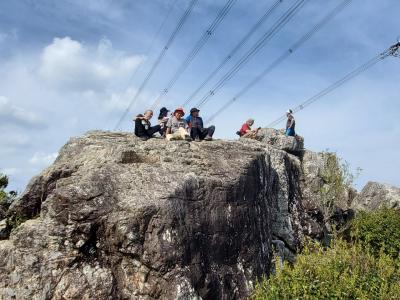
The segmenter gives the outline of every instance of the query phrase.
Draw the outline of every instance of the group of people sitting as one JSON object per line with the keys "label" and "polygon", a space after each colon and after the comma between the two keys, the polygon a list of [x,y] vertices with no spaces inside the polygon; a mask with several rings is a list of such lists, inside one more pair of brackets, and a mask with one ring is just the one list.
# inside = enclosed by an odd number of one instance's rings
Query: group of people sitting
{"label": "group of people sitting", "polygon": [[[147,110],[142,114],[137,115],[134,120],[135,122],[135,135],[144,140],[152,138],[154,134],[159,133],[159,135],[169,141],[174,140],[183,140],[200,142],[201,141],[211,141],[215,130],[215,126],[204,127],[203,121],[199,114],[200,110],[196,108],[192,108],[189,115],[185,118],[184,117],[185,113],[183,108],[177,108],[170,116],[168,108],[163,107],[160,111],[157,125],[152,126],[150,121],[153,116],[153,110]],[[237,133],[240,137],[256,139],[258,131],[262,128],[252,129],[255,119],[248,119]],[[295,121],[292,110],[286,111],[287,121],[285,135],[288,136],[295,136]]]}
{"label": "group of people sitting", "polygon": [[202,119],[199,115],[200,110],[196,108],[192,108],[190,111],[190,115],[183,119],[185,113],[183,108],[177,108],[171,116],[168,115],[169,111],[166,107],[162,107],[158,119],[158,124],[154,126],[151,126],[150,120],[153,116],[153,110],[147,110],[142,114],[135,117],[135,135],[139,137],[143,140],[146,140],[152,137],[155,133],[159,133],[161,137],[165,137],[168,141],[173,140],[178,140],[199,141],[203,140],[207,141],[211,141],[215,130],[215,126],[212,126],[205,128]]}

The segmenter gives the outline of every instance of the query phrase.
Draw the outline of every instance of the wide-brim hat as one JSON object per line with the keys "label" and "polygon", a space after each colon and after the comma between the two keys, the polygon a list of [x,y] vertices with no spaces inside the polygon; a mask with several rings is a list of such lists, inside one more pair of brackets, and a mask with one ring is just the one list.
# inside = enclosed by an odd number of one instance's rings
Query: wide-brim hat
{"label": "wide-brim hat", "polygon": [[162,107],[160,110],[160,113],[165,113],[170,111],[166,108],[166,107]]}
{"label": "wide-brim hat", "polygon": [[184,109],[180,107],[176,109],[175,108],[174,114],[178,112],[182,112],[183,116],[185,114]]}

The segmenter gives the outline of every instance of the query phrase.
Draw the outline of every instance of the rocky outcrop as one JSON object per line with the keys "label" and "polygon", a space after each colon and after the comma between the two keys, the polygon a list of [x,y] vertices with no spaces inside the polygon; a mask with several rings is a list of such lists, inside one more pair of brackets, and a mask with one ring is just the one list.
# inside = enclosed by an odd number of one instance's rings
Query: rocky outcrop
{"label": "rocky outcrop", "polygon": [[61,151],[54,165],[32,180],[24,194],[9,210],[10,218],[29,219],[13,231],[9,239],[0,242],[0,266],[4,271],[0,276],[0,293],[4,298],[31,299],[194,299],[198,297],[212,299],[228,299],[243,298],[248,295],[257,277],[268,273],[270,267],[271,245],[271,215],[269,207],[272,197],[272,168],[262,147],[236,142],[190,143],[184,141],[169,143],[158,139],[142,142],[128,134],[93,132],[81,138],[72,139]]}
{"label": "rocky outcrop", "polygon": [[271,271],[272,244],[278,245],[286,259],[293,260],[306,234],[317,238],[323,235],[321,221],[309,210],[309,203],[315,200],[312,188],[304,198],[305,186],[313,180],[312,167],[304,164],[303,145],[281,135],[276,135],[273,143],[264,130],[261,141],[250,140],[191,143],[184,141],[167,142],[161,139],[152,139],[144,142],[127,133],[91,132],[81,137],[71,139],[61,150],[59,156],[53,165],[31,180],[26,190],[7,212],[7,234],[0,243],[0,295],[5,299],[244,299],[249,295],[257,279]]}
{"label": "rocky outcrop", "polygon": [[293,137],[292,136],[286,137],[282,131],[271,128],[261,128],[257,135],[257,139],[277,149],[283,150],[291,153],[298,154],[304,150],[304,141],[303,137],[297,135]]}
{"label": "rocky outcrop", "polygon": [[382,207],[393,208],[400,209],[400,188],[386,184],[383,184],[375,182],[368,182],[362,190],[353,201],[352,206],[355,210],[359,210],[370,211],[378,209]]}

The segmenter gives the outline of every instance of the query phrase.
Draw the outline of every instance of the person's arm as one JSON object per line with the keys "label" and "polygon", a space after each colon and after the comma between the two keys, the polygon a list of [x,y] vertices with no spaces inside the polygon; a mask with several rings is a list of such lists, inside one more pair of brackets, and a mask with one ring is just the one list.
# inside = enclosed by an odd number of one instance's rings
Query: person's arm
{"label": "person's arm", "polygon": [[292,119],[290,121],[290,128],[293,128],[294,123],[294,119],[292,116]]}
{"label": "person's arm", "polygon": [[199,117],[199,123],[200,129],[203,129],[204,125],[203,127],[203,121],[201,117]]}
{"label": "person's arm", "polygon": [[172,120],[172,118],[170,118],[167,122],[166,124],[167,130],[166,129],[166,134],[171,134]]}
{"label": "person's arm", "polygon": [[184,127],[187,132],[189,132],[190,129],[189,126],[188,122],[184,119],[183,118],[184,122]]}
{"label": "person's arm", "polygon": [[244,133],[241,135],[251,132],[251,128],[249,127],[247,123],[246,123],[242,125],[240,132]]}
{"label": "person's arm", "polygon": [[289,128],[292,128],[294,123],[294,119],[292,116],[290,119],[290,123]]}
{"label": "person's arm", "polygon": [[140,119],[136,119],[135,122],[135,134],[140,137],[145,136],[147,132],[146,131],[143,124],[142,125],[142,121]]}
{"label": "person's arm", "polygon": [[146,118],[142,115],[142,114],[138,114],[135,118],[135,120],[142,120]]}

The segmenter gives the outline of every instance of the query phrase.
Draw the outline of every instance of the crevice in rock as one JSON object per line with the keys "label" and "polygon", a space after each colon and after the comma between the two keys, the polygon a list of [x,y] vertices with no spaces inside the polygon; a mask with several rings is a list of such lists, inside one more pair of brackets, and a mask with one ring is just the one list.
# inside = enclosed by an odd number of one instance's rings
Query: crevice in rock
{"label": "crevice in rock", "polygon": [[69,263],[68,267],[75,267],[80,265],[85,262],[88,263],[93,263],[95,260],[100,262],[99,258],[100,254],[99,250],[97,246],[99,239],[98,234],[99,236],[100,225],[95,223],[91,227],[88,234],[87,233],[87,238],[83,245],[79,247],[78,251],[80,251],[78,255],[74,260]]}

